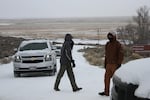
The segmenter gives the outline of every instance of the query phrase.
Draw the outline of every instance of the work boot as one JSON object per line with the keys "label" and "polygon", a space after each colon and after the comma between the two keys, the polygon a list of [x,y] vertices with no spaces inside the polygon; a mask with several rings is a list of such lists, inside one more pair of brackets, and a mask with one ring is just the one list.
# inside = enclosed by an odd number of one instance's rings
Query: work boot
{"label": "work boot", "polygon": [[76,92],[81,90],[83,88],[77,88],[72,90],[74,91],[72,92]]}
{"label": "work boot", "polygon": [[60,91],[60,89],[58,88],[54,88],[55,91]]}
{"label": "work boot", "polygon": [[108,96],[110,95],[105,93],[105,92],[102,92],[98,93],[99,95],[104,96]]}

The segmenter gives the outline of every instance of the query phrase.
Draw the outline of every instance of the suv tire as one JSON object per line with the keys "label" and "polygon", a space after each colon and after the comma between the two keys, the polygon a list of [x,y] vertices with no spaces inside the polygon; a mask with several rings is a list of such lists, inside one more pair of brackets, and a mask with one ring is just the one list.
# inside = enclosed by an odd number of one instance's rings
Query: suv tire
{"label": "suv tire", "polygon": [[20,77],[21,76],[20,73],[16,72],[14,72],[14,76],[16,77]]}

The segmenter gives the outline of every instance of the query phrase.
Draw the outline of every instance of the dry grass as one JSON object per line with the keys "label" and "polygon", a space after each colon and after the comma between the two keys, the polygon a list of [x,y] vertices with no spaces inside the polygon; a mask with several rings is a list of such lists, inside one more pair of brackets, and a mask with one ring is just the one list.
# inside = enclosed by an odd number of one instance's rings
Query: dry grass
{"label": "dry grass", "polygon": [[104,59],[104,48],[102,45],[101,47],[89,48],[85,48],[78,51],[83,52],[84,52],[84,55],[83,55],[91,65],[94,65],[99,66],[103,65]]}
{"label": "dry grass", "polygon": [[12,58],[10,57],[7,57],[0,59],[0,64],[6,64],[11,62],[12,60]]}
{"label": "dry grass", "polygon": [[[84,56],[88,62],[92,65],[99,66],[104,66],[104,54],[105,50],[104,52],[104,46],[99,47],[87,48],[85,48],[78,51],[80,52],[84,52]],[[124,47],[124,59],[123,63],[126,63],[132,60],[143,58],[143,57],[138,54],[132,52],[132,51],[131,47]]]}

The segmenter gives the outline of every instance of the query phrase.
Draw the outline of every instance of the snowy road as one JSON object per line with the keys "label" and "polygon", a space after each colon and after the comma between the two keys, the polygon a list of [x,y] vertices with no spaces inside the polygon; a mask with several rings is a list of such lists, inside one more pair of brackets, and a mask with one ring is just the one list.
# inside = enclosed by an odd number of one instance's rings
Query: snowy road
{"label": "snowy road", "polygon": [[[80,48],[82,48],[82,46],[75,46],[73,52],[73,59],[74,57],[76,64],[76,68],[75,66],[74,71],[76,79],[78,86],[83,88],[84,89],[76,93],[72,92],[71,86],[68,79],[68,78],[65,72],[65,76],[62,79],[60,86],[61,91],[59,92],[54,91],[53,88],[54,83],[56,78],[56,74],[55,76],[48,76],[28,77],[14,78],[13,73],[13,67],[12,63],[7,64],[3,65],[0,65],[0,100],[110,100],[110,98],[105,96],[103,97],[98,95],[98,92],[102,91],[104,86],[103,81],[104,69],[101,69],[97,67],[89,65],[89,63],[83,58],[82,53],[76,51]],[[59,70],[59,59],[57,65]]]}

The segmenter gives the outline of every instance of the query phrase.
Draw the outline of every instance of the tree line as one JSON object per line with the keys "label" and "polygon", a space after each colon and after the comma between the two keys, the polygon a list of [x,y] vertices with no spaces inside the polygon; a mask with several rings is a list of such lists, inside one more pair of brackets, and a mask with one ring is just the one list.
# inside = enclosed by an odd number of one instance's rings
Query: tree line
{"label": "tree line", "polygon": [[129,24],[123,27],[120,27],[116,29],[117,33],[118,33],[121,40],[126,44],[126,40],[128,40],[128,43],[131,44],[149,44],[150,42],[150,22],[149,18],[150,20],[149,11],[150,9],[146,6],[142,6],[144,7],[139,7],[141,8],[137,9],[137,16],[135,16],[132,18],[134,22],[134,24]]}

